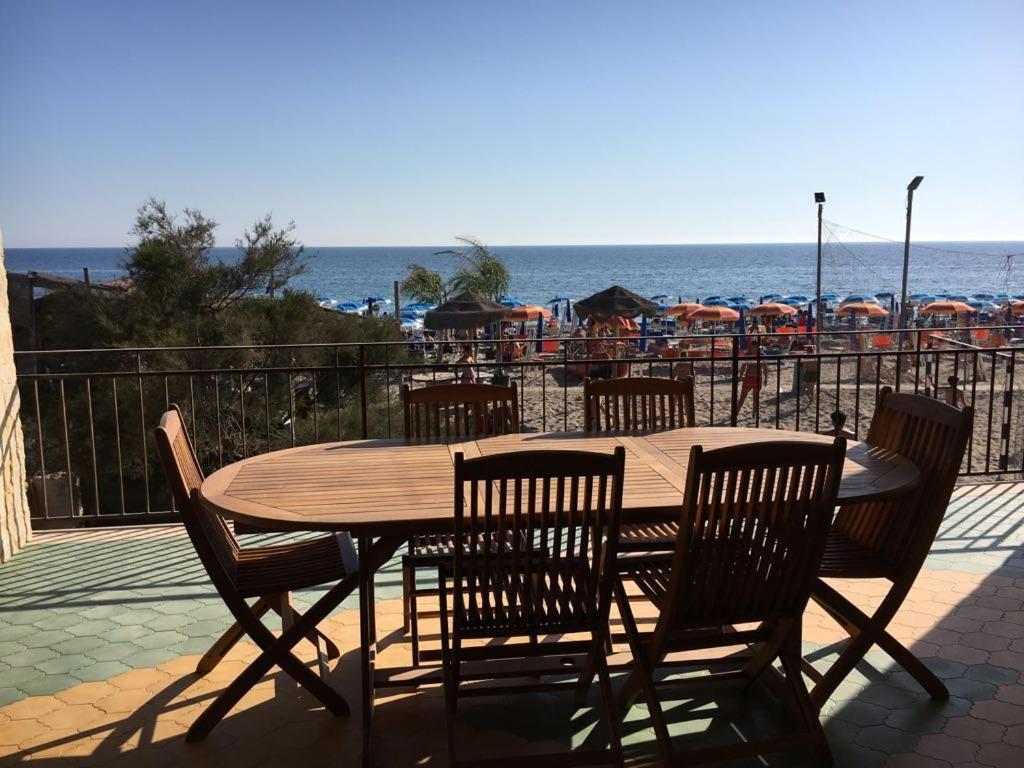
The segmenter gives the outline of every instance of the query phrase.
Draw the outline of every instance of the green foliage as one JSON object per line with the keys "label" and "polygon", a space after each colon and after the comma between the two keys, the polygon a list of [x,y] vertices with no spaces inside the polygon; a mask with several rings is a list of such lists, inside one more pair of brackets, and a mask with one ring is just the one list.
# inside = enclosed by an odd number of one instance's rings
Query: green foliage
{"label": "green foliage", "polygon": [[[36,387],[24,389],[27,433],[34,466],[39,467],[39,433],[48,473],[69,466],[81,483],[87,510],[120,511],[122,497],[127,512],[170,508],[151,433],[167,403],[177,402],[185,412],[202,463],[207,470],[248,455],[317,440],[353,439],[361,436],[364,391],[369,434],[382,435],[387,428],[388,388],[396,385],[376,368],[360,375],[360,361],[372,366],[405,361],[400,349],[370,346],[335,346],[359,342],[401,341],[394,321],[323,310],[310,294],[288,289],[288,282],[305,268],[306,254],[290,226],[277,228],[269,216],[259,219],[237,241],[240,258],[225,263],[212,255],[216,223],[196,210],[185,210],[180,218],[170,215],[162,202],[150,200],[139,210],[125,263],[132,285],[123,295],[77,288],[51,293],[39,302],[37,324],[47,349],[110,349],[109,353],[45,357],[49,372],[73,376],[64,380],[43,379],[37,389],[42,425],[35,425]],[[121,353],[123,347],[154,347],[153,352]],[[76,376],[102,371],[114,376]]]}
{"label": "green foliage", "polygon": [[508,292],[511,280],[511,276],[505,264],[482,243],[470,238],[456,238],[466,245],[465,249],[451,251],[462,260],[463,264],[456,272],[452,280],[452,287],[456,292],[470,291],[484,295],[494,300],[498,300]]}
{"label": "green foliage", "polygon": [[409,265],[407,275],[401,284],[400,288],[403,294],[411,298],[416,302],[435,305],[443,303],[448,297],[448,289],[440,274],[422,265],[414,263]]}
{"label": "green foliage", "polygon": [[448,285],[440,274],[422,265],[414,263],[409,265],[408,273],[401,285],[402,293],[421,303],[439,304],[446,300],[450,294],[469,291],[483,295],[497,301],[508,292],[511,280],[510,273],[501,259],[490,251],[488,247],[477,239],[458,238],[466,248],[440,251],[434,255],[451,255],[459,258],[460,264]]}

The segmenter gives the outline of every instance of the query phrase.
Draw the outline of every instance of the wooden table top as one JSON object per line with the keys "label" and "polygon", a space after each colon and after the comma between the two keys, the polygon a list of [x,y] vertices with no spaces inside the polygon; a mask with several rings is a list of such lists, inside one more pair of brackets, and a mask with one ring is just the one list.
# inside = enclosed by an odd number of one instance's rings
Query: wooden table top
{"label": "wooden table top", "polygon": [[[584,450],[610,453],[619,444],[626,448],[623,518],[625,522],[673,519],[679,514],[690,447],[698,443],[709,449],[754,441],[789,440],[832,441],[830,437],[772,429],[700,427],[653,433],[628,433],[596,436],[583,433],[525,433],[482,438],[466,442],[417,444],[399,440],[365,440],[311,445],[259,455],[224,467],[207,478],[200,489],[204,503],[228,517],[252,524],[299,530],[345,530],[364,535],[410,535],[451,531],[454,501],[453,458],[459,450],[469,457],[524,450]],[[916,467],[903,457],[856,442],[849,442],[839,497],[841,503],[897,498],[915,488],[920,476]]]}

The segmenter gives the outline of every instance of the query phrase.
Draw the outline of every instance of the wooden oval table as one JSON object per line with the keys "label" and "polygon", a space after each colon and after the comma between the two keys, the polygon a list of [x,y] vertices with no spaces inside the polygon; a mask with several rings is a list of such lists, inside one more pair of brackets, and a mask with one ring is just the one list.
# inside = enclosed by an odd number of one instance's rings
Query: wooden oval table
{"label": "wooden oval table", "polygon": [[[622,522],[658,522],[678,517],[691,445],[700,444],[709,449],[744,443],[778,440],[832,441],[831,437],[782,430],[708,427],[680,429],[655,433],[622,433],[597,435],[582,433],[525,433],[443,443],[412,443],[401,440],[366,440],[312,445],[256,456],[222,468],[206,479],[200,491],[203,504],[231,519],[278,530],[325,530],[351,533],[358,542],[358,579],[347,578],[322,596],[278,641],[287,649],[337,607],[358,585],[361,636],[363,739],[363,764],[369,763],[374,689],[382,685],[408,686],[441,680],[434,668],[375,670],[374,575],[411,536],[451,531],[454,512],[454,455],[459,451],[470,457],[525,450],[588,450],[608,453],[621,444],[626,451]],[[902,456],[850,441],[839,492],[840,504],[898,498],[912,491],[919,481],[918,469]]]}

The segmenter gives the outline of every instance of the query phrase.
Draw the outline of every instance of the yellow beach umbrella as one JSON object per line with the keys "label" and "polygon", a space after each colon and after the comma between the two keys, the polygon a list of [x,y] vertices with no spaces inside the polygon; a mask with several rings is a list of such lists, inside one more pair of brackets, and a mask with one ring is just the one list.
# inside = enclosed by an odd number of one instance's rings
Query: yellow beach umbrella
{"label": "yellow beach umbrella", "polygon": [[785,304],[771,302],[759,305],[748,311],[748,314],[752,316],[775,317],[789,316],[796,315],[799,311],[795,308]]}
{"label": "yellow beach umbrella", "polygon": [[703,306],[689,315],[688,319],[695,319],[706,320],[716,322],[734,322],[739,320],[740,315],[738,311],[724,306]]}
{"label": "yellow beach umbrella", "polygon": [[669,317],[676,317],[685,320],[695,311],[703,307],[700,303],[686,302],[668,307],[663,313]]}
{"label": "yellow beach umbrella", "polygon": [[884,317],[889,315],[889,311],[878,305],[867,302],[853,302],[841,306],[837,311],[837,315],[843,316],[847,316],[851,315],[867,317]]}
{"label": "yellow beach umbrella", "polygon": [[538,317],[548,318],[552,316],[551,312],[543,307],[535,305],[525,305],[512,308],[507,316],[506,320],[514,322],[524,322],[537,319]]}
{"label": "yellow beach umbrella", "polygon": [[926,305],[919,311],[923,315],[949,315],[972,314],[976,311],[972,307],[965,303],[957,301],[936,301]]}

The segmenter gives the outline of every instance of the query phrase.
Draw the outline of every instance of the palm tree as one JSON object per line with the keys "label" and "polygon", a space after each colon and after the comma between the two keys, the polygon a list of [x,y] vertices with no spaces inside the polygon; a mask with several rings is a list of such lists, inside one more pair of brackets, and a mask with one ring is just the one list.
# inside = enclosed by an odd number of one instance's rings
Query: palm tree
{"label": "palm tree", "polygon": [[507,293],[511,282],[511,277],[507,268],[500,258],[493,254],[486,245],[476,239],[460,237],[456,239],[468,247],[460,250],[450,250],[438,252],[440,254],[450,254],[459,257],[464,263],[456,272],[452,279],[452,289],[459,292],[468,291],[479,293],[496,301]]}
{"label": "palm tree", "polygon": [[422,265],[414,263],[409,265],[407,275],[400,285],[402,293],[420,303],[436,305],[443,303],[448,297],[448,289],[442,277],[436,272]]}

